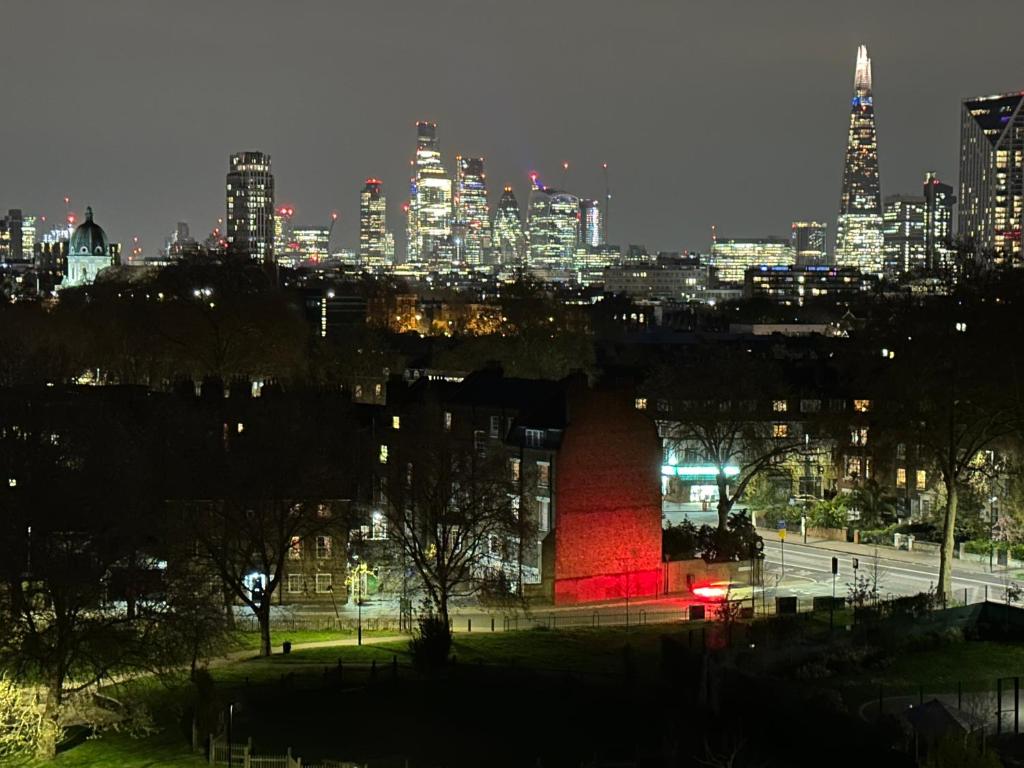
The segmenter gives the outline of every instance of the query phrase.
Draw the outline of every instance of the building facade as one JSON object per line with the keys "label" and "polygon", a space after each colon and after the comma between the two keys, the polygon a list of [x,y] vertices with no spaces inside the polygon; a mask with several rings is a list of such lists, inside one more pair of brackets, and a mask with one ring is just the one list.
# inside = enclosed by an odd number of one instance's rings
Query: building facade
{"label": "building facade", "polygon": [[919,272],[927,267],[926,233],[927,229],[927,203],[924,196],[904,195],[890,195],[885,198],[883,219],[884,223],[884,256],[883,273],[887,278],[894,279],[909,272]]}
{"label": "building facade", "polygon": [[878,274],[882,272],[884,244],[882,211],[875,116],[873,103],[871,62],[865,46],[860,46],[858,50],[843,176],[840,209],[837,225],[835,261],[839,266],[855,267],[865,272]]}
{"label": "building facade", "polygon": [[119,250],[117,244],[110,244],[103,229],[94,222],[92,207],[87,207],[84,221],[74,231],[70,239],[67,258],[67,272],[61,285],[62,288],[91,284],[103,269],[119,263]]}
{"label": "building facade", "polygon": [[271,159],[269,154],[256,151],[247,151],[231,155],[226,184],[226,238],[229,249],[254,261],[265,263],[275,263],[274,241],[275,231],[274,219],[274,180],[271,170]]}
{"label": "building facade", "polygon": [[524,267],[525,263],[527,244],[520,207],[511,186],[505,186],[494,216],[492,231],[492,261],[504,268],[513,270]]}
{"label": "building facade", "polygon": [[482,266],[485,262],[485,255],[490,247],[491,229],[487,197],[486,175],[484,169],[484,158],[473,158],[456,156],[455,204],[454,209],[455,225],[458,231],[455,246],[457,261],[473,268]]}
{"label": "building facade", "polygon": [[789,266],[795,263],[795,253],[793,245],[788,239],[773,237],[720,239],[716,236],[713,242],[709,262],[716,270],[718,282],[722,283],[743,285],[746,269],[758,266]]}
{"label": "building facade", "polygon": [[848,301],[869,287],[868,279],[856,268],[822,265],[812,266],[759,266],[748,269],[745,275],[744,296],[748,298],[766,298],[785,306],[803,306],[808,300],[826,297],[841,301]]}
{"label": "building facade", "polygon": [[568,276],[572,272],[574,255],[578,244],[580,207],[579,199],[574,195],[535,183],[531,191],[529,201],[529,221],[527,234],[529,245],[529,267],[531,271],[544,276],[555,278]]}
{"label": "building facade", "polygon": [[598,201],[591,199],[580,199],[580,246],[586,248],[596,248],[604,244],[601,213]]}
{"label": "building facade", "polygon": [[393,239],[387,229],[387,213],[386,198],[381,180],[374,178],[367,178],[360,194],[360,243],[359,252],[361,266],[371,271],[378,271],[393,264],[394,258],[394,248]]}
{"label": "building facade", "polygon": [[800,267],[825,265],[829,264],[827,245],[827,223],[801,221],[792,223],[791,240],[794,252],[795,264]]}
{"label": "building facade", "polygon": [[450,261],[452,226],[452,183],[443,166],[437,135],[437,127],[435,123],[421,121],[416,124],[417,134],[417,144],[414,165],[414,175],[411,180],[407,232],[407,262],[424,263],[440,268],[441,262]]}
{"label": "building facade", "polygon": [[1021,235],[1024,223],[1024,91],[1017,93],[1003,94],[970,99],[963,102],[961,117],[960,178],[958,218],[959,234],[971,242],[977,250],[1003,260],[1021,258]]}
{"label": "building facade", "polygon": [[957,200],[950,185],[942,183],[935,174],[930,172],[926,175],[923,188],[925,203],[925,253],[927,270],[934,271],[949,265],[952,259],[953,233],[953,206]]}

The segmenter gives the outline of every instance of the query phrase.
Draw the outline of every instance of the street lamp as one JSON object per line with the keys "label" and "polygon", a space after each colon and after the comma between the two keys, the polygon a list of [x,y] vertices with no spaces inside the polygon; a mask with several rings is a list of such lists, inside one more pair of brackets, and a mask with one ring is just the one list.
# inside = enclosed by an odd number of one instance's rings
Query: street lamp
{"label": "street lamp", "polygon": [[990,498],[990,572],[994,570],[993,562],[995,546],[995,542],[994,538],[996,522],[995,505],[997,498],[995,495]]}
{"label": "street lamp", "polygon": [[228,722],[227,741],[228,739],[228,768],[231,768],[233,760],[233,750],[232,746],[233,740],[233,713],[235,705],[232,701],[228,706],[229,715]]}

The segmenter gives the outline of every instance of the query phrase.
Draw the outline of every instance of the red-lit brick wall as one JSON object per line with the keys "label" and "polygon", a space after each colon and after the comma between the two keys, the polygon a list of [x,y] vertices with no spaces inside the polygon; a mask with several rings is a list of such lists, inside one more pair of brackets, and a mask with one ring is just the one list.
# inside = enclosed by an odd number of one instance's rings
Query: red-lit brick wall
{"label": "red-lit brick wall", "polygon": [[661,504],[660,481],[661,447],[653,423],[634,408],[632,393],[582,390],[570,397],[569,420],[557,459],[556,473],[555,570],[554,601],[563,604],[638,596],[658,594],[662,580],[661,557]]}

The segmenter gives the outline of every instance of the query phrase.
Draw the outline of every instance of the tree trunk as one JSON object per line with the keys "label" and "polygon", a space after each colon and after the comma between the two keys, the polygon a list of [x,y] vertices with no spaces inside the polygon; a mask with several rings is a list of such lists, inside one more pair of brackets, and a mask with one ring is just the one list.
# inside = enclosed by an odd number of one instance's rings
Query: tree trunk
{"label": "tree trunk", "polygon": [[728,517],[731,511],[733,504],[733,500],[729,497],[728,488],[728,482],[720,467],[717,481],[719,496],[717,504],[718,519],[718,531],[725,531],[727,527]]}
{"label": "tree trunk", "polygon": [[257,613],[257,619],[259,624],[260,634],[260,656],[267,657],[271,655],[270,607],[269,600],[265,600],[260,603]]}
{"label": "tree trunk", "polygon": [[443,622],[446,628],[450,633],[451,627],[448,602],[448,593],[446,589],[443,588],[440,590],[438,602],[439,617]]}
{"label": "tree trunk", "polygon": [[952,562],[955,543],[954,537],[958,498],[955,482],[948,482],[942,542],[940,553],[940,562],[937,589],[937,596],[942,600],[944,605],[950,604],[952,597]]}

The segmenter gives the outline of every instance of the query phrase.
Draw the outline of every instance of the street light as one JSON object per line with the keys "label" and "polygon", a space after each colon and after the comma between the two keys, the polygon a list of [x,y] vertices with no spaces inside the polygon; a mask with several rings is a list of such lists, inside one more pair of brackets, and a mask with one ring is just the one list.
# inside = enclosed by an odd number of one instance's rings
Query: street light
{"label": "street light", "polygon": [[227,734],[228,740],[228,768],[231,768],[233,760],[233,751],[232,747],[233,737],[233,713],[235,705],[232,701],[228,706],[229,715],[228,724],[228,730]]}
{"label": "street light", "polygon": [[994,538],[996,522],[995,505],[997,498],[995,495],[990,498],[990,572],[994,570],[993,563],[995,544]]}

